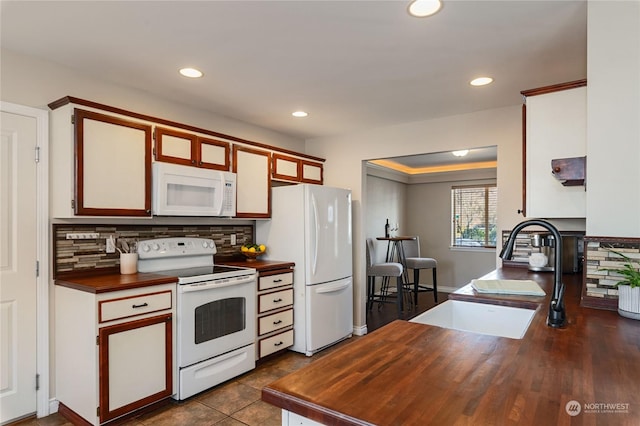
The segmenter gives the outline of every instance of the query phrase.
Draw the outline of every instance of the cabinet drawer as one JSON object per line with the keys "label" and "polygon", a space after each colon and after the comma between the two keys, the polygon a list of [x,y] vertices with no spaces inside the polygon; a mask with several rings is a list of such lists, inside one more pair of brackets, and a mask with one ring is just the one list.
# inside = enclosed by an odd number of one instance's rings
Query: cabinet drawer
{"label": "cabinet drawer", "polygon": [[98,314],[100,323],[136,316],[168,309],[172,308],[172,293],[169,289],[161,292],[151,293],[116,299],[107,300],[98,302]]}
{"label": "cabinet drawer", "polygon": [[258,305],[258,313],[261,313],[293,304],[293,289],[288,289],[266,294],[264,294],[259,296]]}
{"label": "cabinet drawer", "polygon": [[258,335],[263,335],[282,328],[293,325],[293,308],[285,311],[276,313],[263,317],[259,318],[258,325]]}
{"label": "cabinet drawer", "polygon": [[284,349],[293,345],[293,330],[289,330],[271,337],[260,340],[259,345],[259,357],[261,358],[280,350]]}
{"label": "cabinet drawer", "polygon": [[293,272],[287,272],[285,273],[277,274],[265,276],[260,276],[258,290],[260,291],[292,284],[293,282]]}

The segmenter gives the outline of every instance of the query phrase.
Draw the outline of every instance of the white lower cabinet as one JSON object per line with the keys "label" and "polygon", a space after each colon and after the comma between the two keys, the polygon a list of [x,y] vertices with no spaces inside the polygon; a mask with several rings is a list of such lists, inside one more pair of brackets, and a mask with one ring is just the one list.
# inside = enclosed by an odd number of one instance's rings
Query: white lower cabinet
{"label": "white lower cabinet", "polygon": [[291,268],[279,270],[260,272],[258,283],[257,302],[257,334],[256,343],[257,349],[256,360],[287,348],[293,345],[293,272]]}
{"label": "white lower cabinet", "polygon": [[175,372],[174,351],[175,284],[164,284],[155,286],[96,294],[56,285],[55,299],[56,335],[56,396],[61,405],[60,412],[66,417],[96,425],[107,422],[174,395]]}

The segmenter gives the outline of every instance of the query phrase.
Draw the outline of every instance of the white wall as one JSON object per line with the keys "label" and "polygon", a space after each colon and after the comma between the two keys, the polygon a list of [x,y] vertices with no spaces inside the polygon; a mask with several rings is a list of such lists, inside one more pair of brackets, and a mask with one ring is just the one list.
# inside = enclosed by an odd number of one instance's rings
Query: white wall
{"label": "white wall", "polygon": [[[440,290],[459,288],[469,283],[472,279],[477,278],[493,270],[496,266],[495,249],[471,249],[459,248],[451,249],[451,189],[453,185],[491,184],[496,182],[496,178],[485,180],[444,181],[431,183],[413,184],[409,186],[408,195],[409,227],[411,234],[420,236],[421,256],[435,258],[438,262],[438,286]],[[431,284],[431,278],[421,275],[421,282]]]}
{"label": "white wall", "polygon": [[516,211],[522,207],[521,159],[521,105],[466,114],[375,129],[348,135],[307,141],[306,153],[329,159],[325,165],[325,183],[329,185],[351,188],[354,201],[354,322],[355,327],[363,327],[366,323],[364,306],[366,297],[366,269],[364,243],[367,233],[368,213],[361,208],[367,205],[365,181],[366,171],[363,167],[364,160],[496,145],[498,149],[498,169],[497,182],[499,190],[498,229],[509,229],[523,219]]}
{"label": "white wall", "polygon": [[369,214],[367,215],[366,236],[372,238],[384,236],[385,225],[387,218],[391,227],[396,223],[400,226],[397,232],[393,232],[397,235],[406,235],[408,231],[407,190],[407,185],[396,181],[369,175],[367,177],[367,207]]}
{"label": "white wall", "polygon": [[65,96],[72,96],[147,115],[175,121],[249,140],[268,144],[299,152],[304,152],[304,142],[260,127],[162,99],[161,94],[153,94],[132,88],[120,86],[92,78],[60,65],[32,58],[3,48],[0,52],[0,99],[5,101],[48,110],[48,104]]}
{"label": "white wall", "polygon": [[640,1],[590,1],[588,11],[588,33],[587,156],[587,210],[586,233],[592,236],[640,237]]}

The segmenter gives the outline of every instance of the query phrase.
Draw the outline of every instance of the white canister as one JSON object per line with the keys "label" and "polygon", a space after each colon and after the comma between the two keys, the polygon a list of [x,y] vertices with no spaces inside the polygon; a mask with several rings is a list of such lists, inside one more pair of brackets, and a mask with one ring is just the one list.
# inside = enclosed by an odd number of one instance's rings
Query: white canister
{"label": "white canister", "polygon": [[543,267],[547,265],[548,260],[547,256],[543,253],[532,253],[529,258],[529,265],[533,267]]}
{"label": "white canister", "polygon": [[122,253],[120,256],[120,274],[133,274],[137,272],[137,268],[138,254],[136,253]]}

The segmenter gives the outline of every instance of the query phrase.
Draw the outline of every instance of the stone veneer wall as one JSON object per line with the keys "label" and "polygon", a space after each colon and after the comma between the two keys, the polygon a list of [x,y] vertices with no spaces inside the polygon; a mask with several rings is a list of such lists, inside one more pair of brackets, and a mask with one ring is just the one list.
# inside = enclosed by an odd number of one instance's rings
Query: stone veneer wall
{"label": "stone veneer wall", "polygon": [[626,262],[623,258],[612,251],[619,252],[636,261],[640,261],[640,239],[631,238],[585,237],[586,246],[585,257],[585,285],[583,289],[582,300],[583,306],[617,310],[618,291],[615,285],[624,278],[620,275],[608,270],[621,268]]}
{"label": "stone veneer wall", "polygon": [[[194,237],[211,238],[215,241],[217,250],[216,258],[221,257],[230,257],[240,253],[241,244],[252,242],[254,237],[253,225],[116,225],[54,224],[52,229],[54,258],[53,263],[54,278],[62,274],[89,272],[93,273],[97,270],[111,271],[119,269],[119,253],[106,253],[106,240],[111,234],[118,240],[125,240],[130,246],[142,240],[171,237]],[[66,233],[99,233],[99,239],[66,239]],[[232,233],[236,235],[236,245],[231,245],[230,241]]]}

